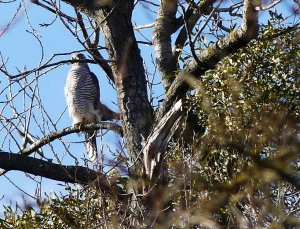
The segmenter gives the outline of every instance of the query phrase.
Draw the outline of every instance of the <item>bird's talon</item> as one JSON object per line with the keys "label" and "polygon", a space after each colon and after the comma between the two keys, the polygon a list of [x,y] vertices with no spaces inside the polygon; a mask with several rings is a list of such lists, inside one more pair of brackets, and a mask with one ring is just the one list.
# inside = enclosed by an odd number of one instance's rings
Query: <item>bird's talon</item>
{"label": "bird's talon", "polygon": [[80,131],[83,124],[81,123],[76,123],[75,125],[74,123],[74,128],[78,128]]}

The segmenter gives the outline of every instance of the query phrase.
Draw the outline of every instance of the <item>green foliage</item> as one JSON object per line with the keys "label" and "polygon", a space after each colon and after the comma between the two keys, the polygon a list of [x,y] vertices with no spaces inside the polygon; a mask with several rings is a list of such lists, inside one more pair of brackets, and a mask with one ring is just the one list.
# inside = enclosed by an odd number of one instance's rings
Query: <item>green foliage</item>
{"label": "green foliage", "polygon": [[117,218],[116,211],[117,206],[115,205],[98,190],[91,188],[75,188],[71,189],[68,185],[66,188],[68,195],[60,198],[53,192],[47,200],[37,200],[37,206],[28,206],[21,214],[17,214],[11,207],[6,207],[4,221],[0,221],[1,228],[18,228],[23,229],[40,228],[51,229],[55,228],[59,229],[64,228],[98,228],[104,225],[107,227],[117,225],[119,219]]}
{"label": "green foliage", "polygon": [[300,214],[298,201],[299,195],[299,181],[293,178],[300,173],[298,152],[300,148],[299,139],[300,107],[300,83],[299,78],[300,34],[295,30],[270,40],[279,31],[271,28],[270,24],[262,30],[262,35],[256,42],[251,42],[248,47],[225,59],[213,70],[206,73],[201,80],[194,80],[193,85],[198,85],[197,90],[190,95],[188,107],[194,105],[194,113],[198,114],[199,125],[205,125],[207,132],[202,136],[194,136],[195,142],[188,146],[184,143],[175,143],[170,151],[169,163],[170,174],[180,188],[175,191],[175,204],[177,211],[194,216],[196,221],[190,220],[190,224],[203,221],[211,221],[214,217],[220,225],[228,227],[281,227],[300,225],[298,218]]}

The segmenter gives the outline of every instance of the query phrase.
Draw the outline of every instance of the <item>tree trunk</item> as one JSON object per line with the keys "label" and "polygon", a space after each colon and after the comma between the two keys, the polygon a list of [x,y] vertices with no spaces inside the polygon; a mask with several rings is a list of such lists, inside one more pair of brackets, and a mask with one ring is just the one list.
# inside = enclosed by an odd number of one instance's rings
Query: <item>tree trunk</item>
{"label": "tree trunk", "polygon": [[105,37],[106,45],[110,58],[116,60],[112,65],[112,69],[114,74],[118,97],[119,106],[122,117],[124,135],[127,150],[131,158],[133,165],[129,175],[140,177],[142,174],[143,163],[142,165],[142,155],[140,155],[142,148],[142,140],[147,138],[153,119],[153,113],[152,108],[148,100],[146,79],[143,64],[134,34],[131,19],[134,1],[132,0],[121,0],[110,8],[100,9],[97,14],[96,20],[100,25]]}

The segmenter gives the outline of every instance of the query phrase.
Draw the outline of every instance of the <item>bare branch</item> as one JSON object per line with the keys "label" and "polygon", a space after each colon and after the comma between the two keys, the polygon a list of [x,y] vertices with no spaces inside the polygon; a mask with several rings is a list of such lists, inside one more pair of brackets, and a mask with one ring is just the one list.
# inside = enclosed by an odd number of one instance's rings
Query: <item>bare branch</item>
{"label": "bare branch", "polygon": [[264,6],[257,6],[255,9],[259,11],[264,11],[272,8],[278,4],[282,2],[282,0],[278,0],[274,1],[268,5]]}
{"label": "bare branch", "polygon": [[91,10],[89,11],[100,9],[106,7],[110,7],[115,3],[119,1],[115,0],[107,0],[91,1],[73,0],[62,0],[65,2],[75,7],[77,7],[83,10]]}
{"label": "bare branch", "polygon": [[15,23],[19,16],[17,15],[20,15],[20,12],[22,8],[22,4],[19,4],[19,5],[11,20],[5,27],[6,28],[0,28],[0,37],[6,32],[8,31],[11,26]]}
{"label": "bare branch", "polygon": [[[176,39],[175,44],[173,48],[173,54],[175,55],[176,61],[181,52],[181,50],[188,37],[186,36],[188,36],[187,32],[189,32],[193,29],[197,22],[203,14],[211,14],[212,9],[213,11],[212,5],[217,1],[215,0],[208,0],[204,1],[200,1],[199,6],[195,7],[194,12],[190,13],[190,16],[188,16],[188,11],[186,14],[187,19],[185,22],[186,25],[185,28],[182,28],[179,34]],[[207,24],[209,20],[207,18]],[[195,37],[194,41],[197,38]],[[200,33],[203,31],[199,32]]]}
{"label": "bare branch", "polygon": [[116,185],[112,186],[105,175],[85,167],[79,166],[67,166],[58,164],[43,160],[25,156],[25,155],[4,152],[0,150],[0,168],[9,171],[13,170],[20,171],[34,175],[41,176],[46,178],[63,182],[76,183],[86,185],[91,184],[101,189],[104,193],[122,198],[123,197],[118,196],[122,194],[121,189]]}
{"label": "bare branch", "polygon": [[97,40],[99,40],[99,27],[97,22],[97,29],[96,27],[94,31],[95,33],[95,41],[96,43],[91,42],[90,38],[84,24],[83,19],[81,14],[76,9],[77,21],[81,29],[83,36],[85,40],[83,43],[87,45],[85,48],[93,57],[96,62],[104,71],[112,82],[114,82],[114,78],[112,70],[108,63],[102,61],[103,57],[100,53],[97,47]]}
{"label": "bare branch", "polygon": [[[188,37],[188,36],[191,32],[200,18],[203,14],[212,14],[212,10],[213,12],[214,10],[212,7],[216,0],[208,0],[204,1],[201,1],[197,7],[197,5],[192,8],[193,10],[191,13],[188,9],[184,16],[185,18],[183,21],[184,25],[185,25],[181,30],[179,34],[176,39],[173,49],[173,56],[174,54],[176,60],[178,61],[178,58],[181,53],[183,47]],[[199,31],[194,38],[194,42],[202,31],[200,29]],[[203,26],[203,29],[208,22],[210,17],[210,15]],[[188,3],[194,5],[192,4],[194,3],[190,2]],[[194,57],[195,61],[196,60],[198,59]]]}
{"label": "bare branch", "polygon": [[32,3],[37,5],[40,6],[48,11],[53,13],[56,14],[60,15],[62,17],[66,18],[68,20],[73,22],[77,20],[76,19],[69,16],[65,14],[60,11],[58,11],[44,4],[37,0],[31,0]]}
{"label": "bare branch", "polygon": [[36,151],[43,146],[57,139],[72,133],[78,133],[82,131],[92,130],[105,129],[111,130],[121,135],[122,137],[122,129],[119,125],[112,123],[107,123],[103,122],[101,123],[93,124],[83,125],[79,128],[71,127],[66,128],[60,131],[50,133],[50,134],[45,136],[32,144],[31,146],[21,150],[21,154],[28,155]]}
{"label": "bare branch", "polygon": [[155,26],[155,22],[154,22],[152,23],[151,23],[143,25],[136,26],[135,25],[134,30],[138,30],[142,29],[151,28]]}
{"label": "bare branch", "polygon": [[[16,79],[18,80],[28,75],[41,70],[55,66],[57,66],[67,64],[71,64],[77,62],[83,62],[83,60],[63,60],[54,63],[42,65],[42,66],[35,68],[31,70],[25,71],[15,75],[12,75],[3,68],[0,68],[0,71],[12,79]],[[92,64],[96,64],[97,63],[91,60],[84,60],[84,62]],[[102,59],[101,61],[108,62],[114,62],[112,61]],[[19,78],[20,76],[21,78]],[[100,58],[99,59],[100,61]]]}
{"label": "bare branch", "polygon": [[171,36],[177,28],[176,24],[175,26],[177,7],[177,1],[173,1],[163,0],[160,6],[155,24],[153,35],[153,43],[155,47],[156,59],[157,64],[162,80],[163,85],[165,89],[169,88],[170,84],[170,78],[174,73],[177,69],[176,60],[172,52],[171,41]]}
{"label": "bare branch", "polygon": [[[16,124],[1,114],[0,113],[0,117],[5,120],[5,122],[11,125],[16,131],[20,136],[21,137],[24,139],[23,145],[25,146],[26,145],[25,143],[33,144],[34,142],[34,138],[31,134],[27,132],[26,134],[18,128]],[[40,156],[43,156],[43,153],[41,149],[38,149],[37,151]]]}
{"label": "bare branch", "polygon": [[[66,182],[87,184],[97,178],[97,173],[93,170],[79,166],[65,166],[46,161],[39,159],[28,157],[24,155],[11,153],[0,151],[0,167],[7,171],[16,170],[21,171],[35,175],[44,177],[55,180]],[[107,186],[107,181],[103,183]]]}
{"label": "bare branch", "polygon": [[199,62],[199,61],[195,51],[195,46],[194,48],[195,43],[192,41],[191,34],[189,30],[189,28],[187,24],[187,20],[185,10],[183,6],[181,6],[183,13],[184,23],[184,27],[186,31],[186,33],[188,36],[189,45],[191,53],[194,59],[198,64]]}

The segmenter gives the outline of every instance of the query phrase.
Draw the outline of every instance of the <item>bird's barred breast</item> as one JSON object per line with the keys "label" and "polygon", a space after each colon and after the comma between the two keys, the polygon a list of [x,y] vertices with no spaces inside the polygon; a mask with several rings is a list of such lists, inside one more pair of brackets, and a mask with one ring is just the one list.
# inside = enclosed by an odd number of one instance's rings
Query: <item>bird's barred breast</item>
{"label": "bird's barred breast", "polygon": [[94,113],[94,99],[96,96],[96,89],[92,82],[89,70],[88,69],[82,68],[74,68],[76,69],[71,69],[68,75],[67,80],[65,91],[69,112],[72,117],[76,117],[81,116],[88,120],[91,119]]}

